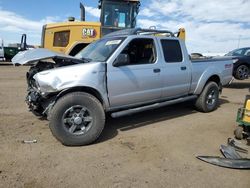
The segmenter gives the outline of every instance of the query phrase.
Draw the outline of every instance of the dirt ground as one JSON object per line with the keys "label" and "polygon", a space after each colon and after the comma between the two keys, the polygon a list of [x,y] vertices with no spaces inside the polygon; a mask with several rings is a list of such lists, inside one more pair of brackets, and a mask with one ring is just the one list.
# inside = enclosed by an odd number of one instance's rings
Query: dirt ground
{"label": "dirt ground", "polygon": [[[95,144],[83,147],[66,147],[60,144],[51,134],[47,121],[38,119],[29,112],[24,101],[26,90],[25,73],[29,67],[17,67],[2,65],[0,69],[0,187],[100,187],[205,187],[231,187],[250,188],[250,170],[235,170],[218,167],[197,160],[194,156],[201,155],[222,156],[219,150],[220,144],[226,144],[227,138],[233,136],[237,109],[243,105],[244,99],[250,87],[250,80],[242,81],[234,81],[230,87],[224,89],[221,96],[220,105],[217,111],[206,114],[195,111],[189,103],[180,104],[117,119],[108,118],[104,131],[100,138]],[[23,144],[21,140],[34,140],[38,142],[34,144]]]}

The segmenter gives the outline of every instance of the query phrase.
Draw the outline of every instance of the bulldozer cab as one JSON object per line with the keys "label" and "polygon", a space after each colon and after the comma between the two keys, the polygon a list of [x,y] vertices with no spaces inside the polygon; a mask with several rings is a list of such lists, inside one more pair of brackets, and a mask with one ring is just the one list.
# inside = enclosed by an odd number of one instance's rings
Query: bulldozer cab
{"label": "bulldozer cab", "polygon": [[130,28],[134,28],[136,25],[136,17],[139,11],[140,1],[138,0],[99,0],[99,9],[101,9],[100,22],[87,22],[85,19],[85,7],[80,3],[81,13],[81,20],[76,22],[74,17],[69,18],[68,22],[57,23],[53,23],[49,24],[43,26],[41,42],[41,47],[55,51],[71,55],[75,55],[76,54],[90,43],[101,38],[103,36],[111,32],[123,29]]}
{"label": "bulldozer cab", "polygon": [[100,18],[101,26],[101,30],[102,36],[103,36],[111,32],[123,29],[131,28],[135,28],[136,24],[136,18],[138,14],[139,10],[140,2],[139,0],[100,0],[99,3],[99,9],[101,9],[101,14]]}

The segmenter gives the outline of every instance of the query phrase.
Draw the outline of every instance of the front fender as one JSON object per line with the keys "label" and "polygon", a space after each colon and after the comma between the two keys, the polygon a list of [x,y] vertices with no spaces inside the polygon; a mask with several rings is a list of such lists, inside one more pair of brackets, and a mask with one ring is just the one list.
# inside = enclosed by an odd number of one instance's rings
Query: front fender
{"label": "front fender", "polygon": [[65,95],[72,92],[85,92],[90,94],[96,97],[103,105],[104,109],[110,108],[109,107],[109,103],[108,98],[106,92],[105,93],[101,91],[99,91],[95,88],[88,87],[84,86],[79,86],[77,87],[76,87],[65,89],[60,92],[56,95],[55,102],[60,98]]}
{"label": "front fender", "polygon": [[106,76],[106,72],[105,63],[101,63],[95,62],[97,63],[92,63],[80,64],[64,67],[54,69],[50,69],[50,70],[37,73],[34,77],[37,86],[41,94],[45,97],[50,95],[54,93],[60,93],[69,90],[73,88],[88,88],[99,93],[106,105],[107,103]]}

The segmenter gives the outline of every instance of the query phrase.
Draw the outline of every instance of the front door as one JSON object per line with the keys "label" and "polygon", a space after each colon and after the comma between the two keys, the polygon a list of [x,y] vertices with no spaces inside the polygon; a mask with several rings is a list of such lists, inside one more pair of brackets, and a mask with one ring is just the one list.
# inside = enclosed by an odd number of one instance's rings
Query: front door
{"label": "front door", "polygon": [[128,63],[117,67],[112,66],[108,71],[107,78],[108,93],[111,107],[124,107],[132,105],[139,105],[143,103],[150,102],[160,99],[161,95],[161,88],[162,86],[160,78],[161,71],[160,68],[159,63],[157,60],[157,56],[154,39],[152,38],[136,38],[129,42],[129,43],[124,49],[121,53],[127,55],[128,59]]}

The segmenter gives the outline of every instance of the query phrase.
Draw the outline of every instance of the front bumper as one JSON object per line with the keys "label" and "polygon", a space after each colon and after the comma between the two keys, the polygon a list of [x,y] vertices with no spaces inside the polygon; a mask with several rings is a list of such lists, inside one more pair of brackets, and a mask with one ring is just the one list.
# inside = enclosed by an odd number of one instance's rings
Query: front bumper
{"label": "front bumper", "polygon": [[25,100],[27,104],[30,111],[34,113],[34,114],[38,116],[42,116],[43,114],[44,109],[43,108],[41,102],[42,104],[42,98],[40,94],[36,91],[34,89],[30,89],[29,88],[28,93],[26,97],[26,100]]}

